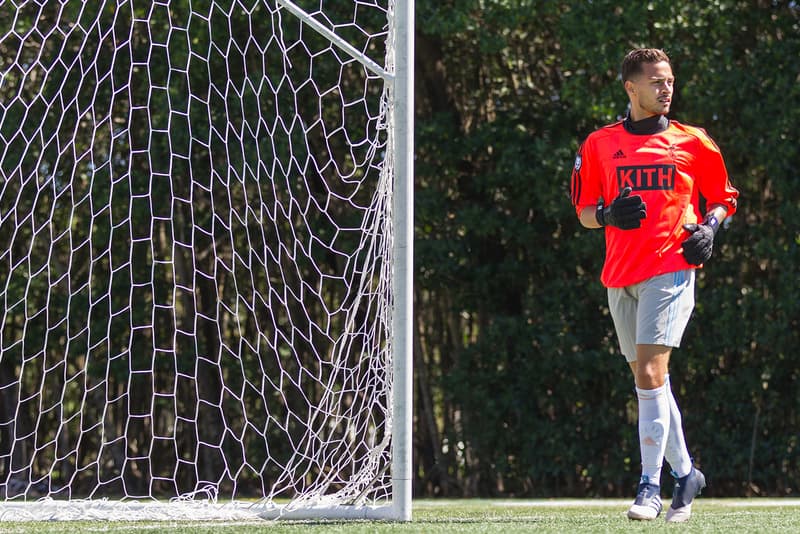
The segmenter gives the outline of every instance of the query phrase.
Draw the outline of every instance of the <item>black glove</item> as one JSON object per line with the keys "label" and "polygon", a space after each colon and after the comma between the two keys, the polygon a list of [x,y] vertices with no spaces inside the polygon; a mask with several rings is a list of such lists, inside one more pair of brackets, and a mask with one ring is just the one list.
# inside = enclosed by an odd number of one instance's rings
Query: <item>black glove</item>
{"label": "black glove", "polygon": [[630,187],[625,187],[616,199],[608,206],[603,206],[602,202],[598,203],[596,214],[597,222],[602,226],[614,226],[624,230],[635,229],[641,227],[641,220],[646,217],[646,203],[643,202],[640,195],[629,196],[632,190]]}
{"label": "black glove", "polygon": [[719,225],[715,217],[710,216],[701,224],[684,224],[683,229],[692,234],[683,242],[683,254],[687,262],[693,265],[700,265],[706,262],[711,258],[713,249],[713,240]]}

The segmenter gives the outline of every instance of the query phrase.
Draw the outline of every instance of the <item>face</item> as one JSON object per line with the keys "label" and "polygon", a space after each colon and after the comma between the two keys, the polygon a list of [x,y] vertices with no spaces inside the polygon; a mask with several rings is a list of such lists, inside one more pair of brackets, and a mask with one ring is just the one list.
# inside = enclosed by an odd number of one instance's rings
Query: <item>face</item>
{"label": "face", "polygon": [[669,63],[665,61],[655,63],[642,63],[642,73],[625,82],[625,87],[631,102],[631,118],[635,121],[657,115],[668,114],[673,94],[675,80]]}

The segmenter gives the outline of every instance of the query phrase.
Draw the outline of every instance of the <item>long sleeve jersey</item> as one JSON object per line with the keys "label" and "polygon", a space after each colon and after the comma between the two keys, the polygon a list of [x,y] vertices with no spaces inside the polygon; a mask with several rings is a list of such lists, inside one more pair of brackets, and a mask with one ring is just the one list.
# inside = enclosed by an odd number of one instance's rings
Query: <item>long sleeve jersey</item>
{"label": "long sleeve jersey", "polygon": [[624,230],[613,227],[605,227],[606,254],[600,281],[607,287],[625,287],[658,275],[695,267],[686,262],[682,254],[682,242],[689,236],[681,225],[699,222],[701,195],[709,206],[724,205],[729,216],[736,212],[738,191],[731,185],[720,150],[703,129],[669,121],[666,129],[655,133],[641,134],[631,133],[621,121],[602,128],[589,135],[580,148],[572,171],[570,195],[578,217],[585,208],[597,205],[600,199],[607,205],[612,202],[623,188],[632,187],[632,195],[639,194],[647,205],[647,214],[640,229]]}

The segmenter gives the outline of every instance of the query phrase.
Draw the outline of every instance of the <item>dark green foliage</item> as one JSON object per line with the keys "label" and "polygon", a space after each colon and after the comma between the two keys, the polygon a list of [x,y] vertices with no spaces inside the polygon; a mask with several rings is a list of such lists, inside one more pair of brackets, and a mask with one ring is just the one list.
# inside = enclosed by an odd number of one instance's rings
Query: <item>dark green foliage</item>
{"label": "dark green foliage", "polygon": [[574,150],[587,133],[622,116],[627,102],[617,75],[623,54],[633,46],[663,47],[671,54],[678,82],[673,118],[705,127],[723,149],[732,181],[741,191],[741,210],[716,238],[714,257],[698,278],[698,305],[682,346],[673,353],[671,371],[692,453],[710,476],[709,495],[796,495],[800,489],[800,396],[798,392],[800,311],[799,158],[796,132],[800,114],[800,72],[795,64],[800,50],[800,13],[795,2],[525,2],[521,1],[445,2],[418,0],[417,71],[416,258],[417,490],[420,495],[630,496],[638,475],[639,455],[631,376],[618,350],[599,277],[603,251],[602,235],[580,228],[566,194]]}
{"label": "dark green foliage", "polygon": [[[309,329],[308,339],[289,341],[288,320],[342,305],[343,281],[327,275],[344,270],[345,257],[327,253],[332,242],[354,257],[360,234],[343,198],[363,202],[346,176],[367,156],[348,136],[375,130],[379,109],[361,98],[366,74],[354,63],[330,67],[337,50],[310,30],[285,56],[268,29],[279,22],[273,2],[203,2],[139,3],[25,3],[0,10],[0,140],[0,285],[6,308],[0,383],[6,398],[21,399],[18,419],[4,407],[2,432],[27,433],[35,413],[60,434],[34,436],[41,443],[58,444],[56,465],[33,466],[67,480],[102,481],[108,494],[120,493],[123,476],[137,495],[148,476],[175,476],[181,492],[205,477],[221,478],[219,452],[244,473],[240,491],[260,491],[253,467],[269,453],[280,463],[287,455],[270,439],[277,419],[299,432],[277,397],[258,391],[261,370],[287,384],[316,388],[319,378],[303,375],[299,363],[323,333]],[[415,459],[417,495],[520,496],[631,496],[639,462],[632,380],[616,343],[599,276],[603,253],[602,233],[581,228],[567,199],[568,179],[577,145],[589,132],[622,116],[626,102],[617,75],[622,55],[633,46],[661,46],[671,54],[678,82],[673,117],[706,128],[723,149],[732,181],[742,191],[740,211],[716,239],[714,257],[698,278],[698,309],[670,368],[692,453],[709,476],[711,495],[798,495],[800,475],[800,323],[800,156],[796,137],[800,120],[800,16],[796,1],[651,2],[498,0],[417,0],[415,263]],[[382,29],[372,37],[344,24],[350,12],[333,1],[304,0],[298,3],[332,25],[358,49],[383,58]],[[169,433],[172,423],[182,457],[156,439],[153,464],[119,464],[125,452]],[[123,427],[125,413],[146,414],[154,394],[154,421]],[[125,437],[105,446],[96,465],[85,465],[88,450],[107,437]],[[286,15],[280,27],[287,42],[300,37],[302,27]],[[23,439],[12,460],[7,439],[0,446],[7,465],[32,452]],[[60,19],[80,22],[85,32],[51,32]],[[329,132],[322,118],[348,116],[348,127]],[[276,284],[301,287],[300,277],[321,293],[275,290]],[[6,387],[22,367],[23,347],[30,354],[20,386]],[[220,429],[221,412],[251,421]],[[238,357],[220,348],[225,337],[241,341]],[[296,390],[286,400],[297,413],[308,407]],[[238,436],[245,436],[252,465],[244,466]],[[324,203],[330,209],[312,222],[306,212]],[[74,150],[63,151],[56,139],[77,138]],[[309,246],[291,258],[294,235]],[[253,171],[275,180],[262,190]],[[106,404],[106,426],[91,418]],[[240,324],[235,306],[253,311]],[[380,9],[367,24],[384,27]],[[198,415],[206,422],[199,433],[190,421]],[[265,478],[276,478],[280,466],[270,464]],[[382,84],[371,78],[368,92],[381,92]],[[228,387],[220,388],[219,358]],[[280,85],[290,90],[280,98],[272,92]],[[342,99],[328,88],[341,82]],[[247,242],[252,253],[234,255]],[[95,386],[108,376],[108,392]],[[327,147],[347,153],[336,160]]]}

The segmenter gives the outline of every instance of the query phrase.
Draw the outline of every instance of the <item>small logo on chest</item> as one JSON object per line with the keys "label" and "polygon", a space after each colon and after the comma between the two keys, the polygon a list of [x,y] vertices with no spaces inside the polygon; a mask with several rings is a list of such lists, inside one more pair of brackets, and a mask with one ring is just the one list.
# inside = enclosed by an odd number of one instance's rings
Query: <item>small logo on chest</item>
{"label": "small logo on chest", "polygon": [[678,148],[678,146],[673,144],[672,143],[669,147],[668,145],[668,151],[670,158],[675,159]]}
{"label": "small logo on chest", "polygon": [[674,190],[675,184],[675,178],[676,166],[672,164],[668,165],[617,166],[616,170],[617,180],[620,191],[627,186],[634,190]]}

